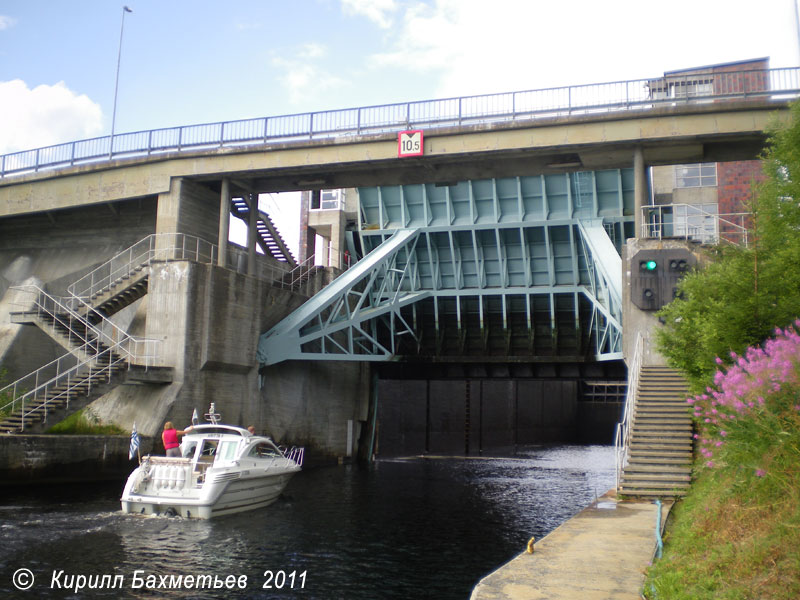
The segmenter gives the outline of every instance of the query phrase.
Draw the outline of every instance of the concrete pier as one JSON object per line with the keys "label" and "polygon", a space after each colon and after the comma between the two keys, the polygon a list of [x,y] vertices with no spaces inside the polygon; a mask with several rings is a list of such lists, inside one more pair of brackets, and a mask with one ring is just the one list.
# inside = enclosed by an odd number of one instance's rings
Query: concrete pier
{"label": "concrete pier", "polygon": [[[533,600],[538,599],[563,600],[640,600],[644,574],[656,551],[656,504],[652,502],[617,501],[612,491],[536,543],[532,554],[522,553],[480,581],[473,591],[471,600]],[[662,528],[672,504],[669,500],[662,503]]]}

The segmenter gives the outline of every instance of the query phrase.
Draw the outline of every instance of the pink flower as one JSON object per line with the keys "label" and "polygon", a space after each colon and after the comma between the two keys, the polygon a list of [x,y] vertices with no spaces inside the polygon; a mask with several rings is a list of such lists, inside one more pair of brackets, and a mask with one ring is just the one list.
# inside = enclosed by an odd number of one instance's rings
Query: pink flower
{"label": "pink flower", "polygon": [[724,430],[720,430],[719,432],[720,436],[724,437],[727,436],[727,432]]}
{"label": "pink flower", "polygon": [[766,473],[765,471],[761,469],[757,469],[755,473],[756,476],[759,477],[763,477]]}
{"label": "pink flower", "polygon": [[706,464],[707,467],[709,468],[713,468],[714,466],[714,465],[713,461],[708,461]]}

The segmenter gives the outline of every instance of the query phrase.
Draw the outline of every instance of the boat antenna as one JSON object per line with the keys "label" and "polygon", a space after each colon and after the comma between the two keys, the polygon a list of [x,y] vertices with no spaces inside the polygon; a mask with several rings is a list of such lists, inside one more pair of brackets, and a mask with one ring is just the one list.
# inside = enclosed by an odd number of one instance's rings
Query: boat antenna
{"label": "boat antenna", "polygon": [[205,414],[204,416],[208,422],[216,425],[220,421],[221,415],[216,412],[215,404],[213,401],[210,405],[209,413]]}

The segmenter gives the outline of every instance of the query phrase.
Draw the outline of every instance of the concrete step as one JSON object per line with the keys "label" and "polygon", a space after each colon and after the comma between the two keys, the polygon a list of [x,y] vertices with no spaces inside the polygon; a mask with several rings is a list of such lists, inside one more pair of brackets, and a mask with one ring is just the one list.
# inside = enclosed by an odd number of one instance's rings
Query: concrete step
{"label": "concrete step", "polygon": [[661,497],[683,497],[689,489],[675,489],[667,491],[660,489],[641,488],[635,487],[621,487],[619,491],[621,495],[640,497]]}
{"label": "concrete step", "polygon": [[634,436],[631,440],[631,449],[645,449],[654,450],[663,449],[692,451],[692,443],[688,441],[679,438],[649,437]]}
{"label": "concrete step", "polygon": [[692,431],[692,423],[691,419],[678,419],[670,417],[658,418],[660,417],[646,417],[638,416],[633,419],[633,428],[637,431],[660,431],[664,430],[675,431]]}
{"label": "concrete step", "polygon": [[690,441],[691,437],[691,430],[688,428],[679,428],[675,429],[668,427],[658,427],[654,428],[649,426],[633,427],[632,437],[648,438],[650,439],[654,438],[675,439]]}
{"label": "concrete step", "polygon": [[691,464],[693,457],[691,450],[680,450],[670,449],[672,450],[637,448],[631,448],[628,454],[629,458],[629,462],[635,462],[643,464],[654,463]]}
{"label": "concrete step", "polygon": [[637,406],[634,410],[634,415],[653,416],[660,416],[683,417],[691,418],[691,414],[685,405],[659,405],[644,404]]}
{"label": "concrete step", "polygon": [[631,443],[630,448],[631,452],[644,451],[663,452],[667,457],[672,452],[680,452],[691,453],[692,449],[692,445],[683,443],[664,443],[651,440],[645,441],[635,440]]}
{"label": "concrete step", "polygon": [[633,423],[634,430],[642,429],[643,430],[665,429],[679,431],[685,431],[690,433],[694,430],[690,420],[679,420],[666,418],[662,419],[647,417],[635,417]]}
{"label": "concrete step", "polygon": [[679,395],[661,395],[653,393],[639,393],[637,396],[637,404],[642,403],[648,403],[672,405],[681,405],[686,408],[690,407],[686,401],[686,397]]}
{"label": "concrete step", "polygon": [[655,473],[631,472],[627,469],[623,472],[622,479],[623,483],[637,483],[646,481],[661,485],[660,484],[672,483],[679,485],[688,484],[691,479],[690,474],[662,473]]}
{"label": "concrete step", "polygon": [[[650,489],[657,490],[688,489],[690,486],[690,482],[686,481],[680,481],[676,482],[668,481],[650,481],[640,486]],[[640,485],[638,482],[634,485]],[[629,485],[628,487],[633,487]]]}
{"label": "concrete step", "polygon": [[689,465],[675,464],[641,464],[638,462],[631,462],[624,468],[624,472],[630,474],[666,474],[691,475],[691,468]]}

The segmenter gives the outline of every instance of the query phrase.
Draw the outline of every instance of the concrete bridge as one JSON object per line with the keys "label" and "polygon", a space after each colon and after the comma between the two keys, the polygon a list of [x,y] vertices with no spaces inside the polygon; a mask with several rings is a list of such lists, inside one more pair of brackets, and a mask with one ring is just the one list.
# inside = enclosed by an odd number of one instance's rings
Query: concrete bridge
{"label": "concrete bridge", "polygon": [[[499,435],[498,442],[542,441],[600,419],[616,421],[617,404],[605,418],[577,405],[585,381],[614,382],[625,378],[622,320],[629,305],[620,257],[626,239],[641,237],[639,216],[648,199],[646,168],[653,165],[753,159],[761,152],[770,120],[788,117],[788,102],[800,91],[796,69],[730,73],[701,95],[675,94],[687,81],[662,78],[221,123],[119,135],[7,155],[0,158],[0,357],[12,380],[33,373],[6,396],[53,379],[29,405],[28,425],[90,403],[96,417],[154,436],[168,417],[179,423],[214,399],[226,420],[254,425],[279,440],[308,444],[322,456],[350,456],[375,444],[376,397],[415,395],[409,402],[424,404],[425,422],[415,419],[413,426],[425,439],[465,435],[463,421],[514,420],[513,433]],[[258,193],[358,187],[361,199],[360,262],[321,295],[313,295],[340,272],[306,273],[289,251],[268,215],[256,209]],[[424,142],[421,156],[398,156],[400,130],[423,130]],[[249,223],[247,249],[227,242],[230,214]],[[444,414],[458,410],[455,430],[432,422],[432,397]],[[257,356],[260,335],[271,330],[284,333],[265,354]],[[448,376],[457,381],[430,394]],[[402,397],[384,415],[401,412]],[[412,379],[398,389],[385,382]],[[109,379],[125,384],[100,389]],[[387,368],[370,361],[392,359]],[[311,298],[301,312],[284,319]]]}

